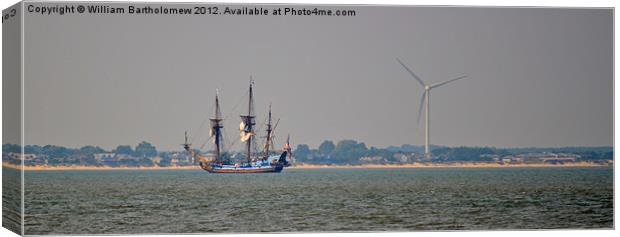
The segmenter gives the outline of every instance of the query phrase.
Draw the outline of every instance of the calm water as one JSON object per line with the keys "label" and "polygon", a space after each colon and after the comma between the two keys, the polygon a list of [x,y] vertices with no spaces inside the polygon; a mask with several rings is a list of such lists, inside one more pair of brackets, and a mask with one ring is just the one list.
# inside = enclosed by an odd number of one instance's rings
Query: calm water
{"label": "calm water", "polygon": [[613,228],[613,171],[612,167],[598,168],[568,168],[476,168],[432,169],[288,169],[279,174],[210,174],[200,170],[184,171],[27,171],[25,175],[26,187],[26,203],[25,228],[26,234],[91,234],[150,233],[304,231],[402,231],[470,229],[607,228]]}
{"label": "calm water", "polygon": [[2,170],[2,226],[12,231],[17,233],[21,233],[21,172],[20,170],[12,169],[3,167]]}

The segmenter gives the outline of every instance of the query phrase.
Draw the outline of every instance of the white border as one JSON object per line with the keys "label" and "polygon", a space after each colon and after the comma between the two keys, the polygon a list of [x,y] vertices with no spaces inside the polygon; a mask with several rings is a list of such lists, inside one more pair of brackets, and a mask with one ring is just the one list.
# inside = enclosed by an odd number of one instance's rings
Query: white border
{"label": "white border", "polygon": [[[355,1],[349,0],[281,0],[263,1],[251,0],[245,1],[223,0],[217,0],[211,2],[226,3],[276,3],[291,4],[295,3],[302,4],[357,4],[414,5],[430,5],[435,6],[439,5],[460,6],[498,6],[509,7],[513,6],[522,7],[532,6],[553,7],[616,7],[616,2],[607,0],[590,0],[588,1],[580,0],[505,0],[500,2],[487,0],[420,0],[416,1],[390,0],[381,1],[377,0],[359,0]],[[571,230],[569,231],[473,231],[449,232],[416,232],[394,233],[387,232],[383,233],[333,233],[311,234],[303,234],[303,236],[358,236],[362,237],[379,236],[449,236],[460,235],[458,236],[487,237],[501,235],[506,237],[517,236],[522,237],[523,235],[534,236],[542,236],[550,234],[564,236],[568,237],[573,236],[592,235],[601,236],[613,236],[614,230]],[[0,1],[0,9],[6,9],[18,1]],[[618,203],[618,183],[614,176],[615,186],[614,203]],[[614,112],[616,111],[617,101],[615,92],[619,88],[614,79]],[[12,235],[12,232],[0,227],[0,236]],[[614,48],[614,77],[615,79],[615,70],[618,66],[615,59],[618,51]],[[615,28],[617,21],[614,15],[614,45],[615,46],[617,39]],[[264,236],[264,234],[245,234],[241,236],[253,237]],[[615,219],[618,215],[618,208],[614,204],[614,227],[615,225]],[[618,130],[614,125],[614,148],[619,144],[615,139],[615,135]],[[164,1],[167,2],[202,2],[189,0],[182,1],[176,0]],[[301,234],[279,234],[276,236],[296,236]],[[110,2],[126,2],[128,1],[110,0],[106,0]],[[212,236],[232,236],[229,234],[211,235]],[[141,235],[144,236],[173,236],[171,235]],[[23,49],[22,47],[22,78],[23,76]],[[618,121],[618,117],[614,114],[614,124]],[[135,1],[138,2],[164,2],[162,1]],[[22,80],[22,97],[24,96],[23,91],[23,77]],[[22,119],[23,117],[23,103],[22,105]],[[22,38],[23,36],[23,23],[22,25]],[[22,122],[22,134],[24,127]],[[22,143],[24,138],[22,135]]]}

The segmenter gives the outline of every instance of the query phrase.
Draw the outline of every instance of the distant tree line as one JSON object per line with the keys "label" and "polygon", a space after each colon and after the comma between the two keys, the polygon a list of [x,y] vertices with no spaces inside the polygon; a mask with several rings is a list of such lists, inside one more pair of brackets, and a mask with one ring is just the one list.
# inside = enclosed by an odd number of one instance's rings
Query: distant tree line
{"label": "distant tree line", "polygon": [[[26,145],[24,148],[24,153],[29,154],[43,154],[51,158],[68,157],[75,155],[82,155],[91,156],[98,153],[112,153],[129,155],[137,157],[148,157],[157,156],[158,153],[154,145],[144,141],[137,145],[135,149],[128,145],[120,145],[115,149],[108,151],[97,146],[84,146],[80,148],[68,148],[60,146],[52,145],[38,146],[40,145]],[[3,144],[3,152],[12,152],[17,153],[21,152],[21,147],[16,144]]]}
{"label": "distant tree line", "polygon": [[[159,156],[166,157],[161,159],[163,164],[171,162],[165,159],[170,155],[166,152],[158,152],[155,146],[144,140],[134,148],[128,145],[119,145],[114,149],[109,151],[97,146],[86,145],[80,148],[69,148],[61,146],[51,145],[39,146],[41,145],[26,145],[24,148],[24,153],[37,155],[34,160],[28,160],[27,164],[49,164],[53,165],[57,164],[68,165],[96,165],[119,166],[153,166],[154,162],[152,158]],[[14,144],[3,144],[3,159],[8,158],[6,155],[9,153],[21,153],[21,146]],[[108,158],[107,160],[95,160],[96,154],[102,154]]]}
{"label": "distant tree line", "polygon": [[[97,146],[84,146],[80,148],[70,148],[53,145],[28,145],[24,147],[25,154],[36,154],[50,164],[104,165],[115,166],[150,166],[154,165],[165,166],[171,165],[174,159],[178,160],[182,156],[188,156],[183,151],[171,152],[160,152],[149,142],[143,141],[134,147],[127,145],[120,145],[109,151]],[[423,157],[424,147],[406,144],[399,146],[390,146],[386,148],[369,147],[364,143],[348,139],[335,142],[326,140],[314,149],[305,144],[299,144],[293,152],[293,156],[296,162],[312,164],[398,164],[422,161],[429,161]],[[483,147],[448,147],[431,145],[433,155],[432,162],[451,162],[455,161],[476,162],[488,162],[496,160],[500,157],[528,153],[541,153],[545,152],[560,153],[568,153],[578,155],[580,160],[592,161],[607,160],[613,160],[613,147],[571,147],[549,148],[505,148]],[[14,144],[3,144],[3,160],[10,153],[21,153],[21,146]],[[115,158],[109,160],[95,159],[95,154],[113,153]],[[227,158],[233,154],[226,153]]]}
{"label": "distant tree line", "polygon": [[[386,148],[367,147],[363,142],[358,142],[354,140],[343,140],[336,143],[330,140],[326,140],[319,145],[317,149],[311,149],[307,144],[299,144],[293,152],[293,154],[297,162],[317,164],[347,164],[380,163],[385,164],[421,161],[425,161],[422,155],[424,151],[423,146],[417,146],[406,144],[399,146],[390,146]],[[488,162],[493,161],[493,156],[500,157],[525,153],[540,153],[544,152],[563,153],[568,153],[579,155],[582,160],[613,160],[613,147],[571,147],[549,148],[510,148],[480,147],[448,147],[431,145],[431,149],[434,162],[450,162],[454,161],[473,162]],[[406,162],[399,157],[406,156]]]}

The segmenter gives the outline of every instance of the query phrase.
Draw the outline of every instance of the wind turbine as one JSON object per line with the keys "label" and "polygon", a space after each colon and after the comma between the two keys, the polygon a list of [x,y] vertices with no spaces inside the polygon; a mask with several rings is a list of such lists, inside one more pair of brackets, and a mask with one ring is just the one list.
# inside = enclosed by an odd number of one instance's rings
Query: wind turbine
{"label": "wind turbine", "polygon": [[[420,77],[419,77],[411,70],[399,59],[395,59],[401,64],[410,75],[424,88],[424,92],[422,95],[419,108],[418,115],[418,124],[420,119],[420,118],[423,107],[426,107],[425,114],[425,157],[431,159],[431,154],[429,145],[430,141],[430,119],[429,115],[430,107],[430,91],[433,89],[454,81],[464,78],[468,76],[462,76],[452,79],[428,85],[422,81]],[[423,105],[426,100],[426,106]]]}

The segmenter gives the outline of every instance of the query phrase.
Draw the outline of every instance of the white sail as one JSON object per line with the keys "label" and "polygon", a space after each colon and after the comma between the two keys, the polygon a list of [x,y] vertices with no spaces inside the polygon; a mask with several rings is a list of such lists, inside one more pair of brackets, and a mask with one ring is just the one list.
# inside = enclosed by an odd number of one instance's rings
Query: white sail
{"label": "white sail", "polygon": [[248,139],[254,135],[252,132],[249,132],[241,131],[240,138],[242,142],[244,142],[248,140]]}

